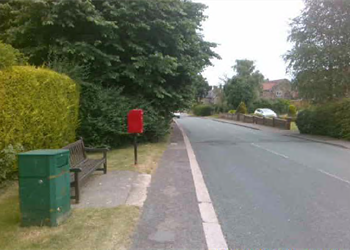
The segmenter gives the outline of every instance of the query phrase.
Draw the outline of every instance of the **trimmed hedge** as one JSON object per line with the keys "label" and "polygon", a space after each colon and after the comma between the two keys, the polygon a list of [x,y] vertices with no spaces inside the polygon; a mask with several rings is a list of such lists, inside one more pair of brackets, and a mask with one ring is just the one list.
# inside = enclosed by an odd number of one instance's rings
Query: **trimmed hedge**
{"label": "trimmed hedge", "polygon": [[299,129],[301,133],[306,134],[322,135],[345,139],[350,140],[350,99],[345,99],[339,102],[324,104],[325,105],[316,106],[306,109],[298,113],[296,122]]}
{"label": "trimmed hedge", "polygon": [[244,102],[241,102],[237,108],[236,113],[245,114],[249,113],[248,112],[246,105]]}
{"label": "trimmed hedge", "polygon": [[14,164],[8,164],[6,168],[4,162],[8,150],[13,151],[23,146],[23,150],[29,150],[41,148],[59,148],[75,140],[76,136],[75,132],[78,126],[79,92],[79,87],[68,77],[47,69],[24,66],[16,66],[0,71],[0,158],[3,164],[0,165],[0,181],[10,174],[16,171]]}
{"label": "trimmed hedge", "polygon": [[289,108],[288,115],[292,117],[295,117],[297,114],[297,110],[295,106],[294,105],[290,105]]}
{"label": "trimmed hedge", "polygon": [[213,107],[210,105],[198,105],[193,108],[193,113],[197,116],[209,116],[211,115],[213,111]]}

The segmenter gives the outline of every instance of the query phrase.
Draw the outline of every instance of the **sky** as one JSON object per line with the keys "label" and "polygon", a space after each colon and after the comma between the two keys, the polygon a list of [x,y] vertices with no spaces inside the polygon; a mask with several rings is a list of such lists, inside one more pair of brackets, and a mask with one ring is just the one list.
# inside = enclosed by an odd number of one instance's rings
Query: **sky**
{"label": "sky", "polygon": [[225,75],[231,77],[234,73],[232,67],[237,59],[247,59],[255,61],[256,67],[264,76],[270,80],[274,80],[286,78],[290,80],[291,76],[286,73],[287,66],[282,57],[292,46],[287,40],[290,31],[289,24],[291,19],[299,15],[304,6],[303,0],[194,0],[194,2],[201,2],[208,6],[204,14],[209,17],[203,24],[202,29],[202,33],[207,41],[214,42],[219,44],[215,51],[221,56],[222,60],[211,60],[214,66],[206,68],[203,74],[207,79],[210,85],[219,85],[221,80]]}

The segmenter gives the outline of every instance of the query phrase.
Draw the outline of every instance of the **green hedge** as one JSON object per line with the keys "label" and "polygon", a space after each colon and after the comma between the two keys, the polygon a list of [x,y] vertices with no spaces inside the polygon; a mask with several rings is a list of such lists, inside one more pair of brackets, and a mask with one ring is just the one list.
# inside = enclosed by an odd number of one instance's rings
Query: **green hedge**
{"label": "green hedge", "polygon": [[0,161],[0,181],[12,173],[16,171],[13,163],[9,163],[8,156],[18,151],[42,148],[59,148],[75,140],[76,136],[75,132],[78,126],[79,92],[79,87],[68,77],[47,69],[27,66],[15,66],[0,71]]}
{"label": "green hedge", "polygon": [[345,99],[339,102],[324,104],[325,105],[316,106],[306,109],[298,113],[296,122],[299,129],[301,133],[306,134],[323,135],[328,136],[350,140],[350,99]]}
{"label": "green hedge", "polygon": [[199,116],[209,116],[211,115],[213,111],[213,107],[210,105],[206,105],[202,104],[204,105],[198,105],[193,108],[193,111],[194,115]]}
{"label": "green hedge", "polygon": [[237,108],[236,113],[245,114],[249,113],[248,112],[246,105],[244,102],[241,102]]}
{"label": "green hedge", "polygon": [[0,70],[8,67],[18,65],[26,62],[26,59],[23,54],[20,53],[19,50],[18,50],[14,48],[10,45],[9,44],[5,44],[0,41]]}

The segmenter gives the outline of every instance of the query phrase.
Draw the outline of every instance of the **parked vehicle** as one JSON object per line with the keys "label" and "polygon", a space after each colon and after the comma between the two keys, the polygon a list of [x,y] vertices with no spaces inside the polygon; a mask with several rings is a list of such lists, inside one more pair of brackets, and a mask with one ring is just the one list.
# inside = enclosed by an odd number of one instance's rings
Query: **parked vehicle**
{"label": "parked vehicle", "polygon": [[173,116],[177,118],[180,118],[181,116],[181,115],[180,111],[177,111],[173,113]]}
{"label": "parked vehicle", "polygon": [[268,118],[277,118],[277,115],[273,110],[269,109],[258,109],[254,112],[254,116],[255,115]]}

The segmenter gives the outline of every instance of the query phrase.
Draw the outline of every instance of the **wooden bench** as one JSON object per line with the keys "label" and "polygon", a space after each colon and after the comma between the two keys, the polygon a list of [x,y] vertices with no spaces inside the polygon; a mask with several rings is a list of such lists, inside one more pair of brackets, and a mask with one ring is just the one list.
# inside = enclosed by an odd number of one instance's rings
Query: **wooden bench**
{"label": "wooden bench", "polygon": [[[107,153],[108,149],[103,148],[99,149],[85,147],[84,144],[83,139],[81,139],[64,147],[64,149],[68,149],[70,152],[70,161],[71,183],[71,187],[74,187],[74,194],[71,198],[76,200],[76,203],[79,203],[80,197],[80,186],[83,180],[93,173],[95,171],[102,171],[105,175],[107,172]],[[93,159],[87,158],[86,152],[99,152],[103,153],[103,157],[99,159]]]}

